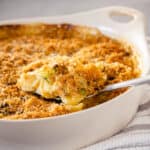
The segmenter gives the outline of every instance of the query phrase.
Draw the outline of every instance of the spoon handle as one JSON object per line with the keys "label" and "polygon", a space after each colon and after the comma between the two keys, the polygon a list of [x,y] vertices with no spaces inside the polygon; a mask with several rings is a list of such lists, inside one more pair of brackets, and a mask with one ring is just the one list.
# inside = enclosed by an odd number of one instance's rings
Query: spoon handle
{"label": "spoon handle", "polygon": [[102,91],[111,91],[112,90],[121,88],[130,86],[134,86],[143,84],[150,83],[150,76],[145,76],[147,77],[142,77],[135,79],[125,81],[118,83],[112,84],[105,87]]}
{"label": "spoon handle", "polygon": [[110,91],[121,88],[132,86],[142,85],[143,84],[150,83],[150,76],[145,76],[147,77],[142,77],[135,79],[124,81],[119,83],[115,83],[107,86],[103,89],[99,91],[95,94],[87,96],[86,98],[90,98],[100,94],[101,92]]}

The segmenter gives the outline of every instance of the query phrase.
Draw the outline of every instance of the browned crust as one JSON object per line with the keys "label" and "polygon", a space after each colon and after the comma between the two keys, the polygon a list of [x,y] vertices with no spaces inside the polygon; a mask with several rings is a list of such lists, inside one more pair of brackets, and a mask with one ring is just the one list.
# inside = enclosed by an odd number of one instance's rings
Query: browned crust
{"label": "browned crust", "polygon": [[[100,56],[98,59],[105,60],[109,63],[114,62],[120,62],[132,68],[132,72],[129,72],[128,76],[122,73],[121,78],[113,80],[112,76],[116,74],[115,69],[107,70],[110,75],[110,79],[108,82],[108,84],[125,80],[139,76],[140,72],[137,66],[138,65],[136,59],[132,57],[132,51],[131,47],[127,46],[123,46],[123,44],[102,34],[98,29],[82,26],[67,24],[38,24],[26,24],[4,25],[0,25],[0,118],[9,119],[19,119],[40,118],[54,116],[74,112],[69,107],[62,104],[57,103],[54,101],[47,101],[39,96],[29,93],[20,90],[16,84],[20,74],[22,67],[28,64],[44,57],[52,53],[58,53],[61,55],[73,55],[71,54],[76,53],[81,49],[83,49],[83,53],[80,60],[82,61],[82,57],[95,57]],[[115,92],[111,92],[111,94],[105,93],[98,98],[89,101],[85,101],[85,108],[89,107],[94,106],[118,95],[122,93],[125,90],[120,90]]]}

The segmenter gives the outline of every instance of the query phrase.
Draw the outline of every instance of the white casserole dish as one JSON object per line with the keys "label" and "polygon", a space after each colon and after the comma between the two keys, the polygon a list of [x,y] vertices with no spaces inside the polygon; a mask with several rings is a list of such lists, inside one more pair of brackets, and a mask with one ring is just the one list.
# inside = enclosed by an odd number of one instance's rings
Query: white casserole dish
{"label": "white casserole dish", "polygon": [[[147,85],[142,85],[144,86],[132,87],[128,91],[113,99],[100,105],[78,112],[67,115],[65,115],[49,118],[30,120],[17,120],[19,121],[0,120],[0,149],[12,149],[19,150],[23,148],[28,149],[39,149],[48,150],[46,149],[60,150],[58,149],[65,150],[77,149],[79,148],[97,141],[102,140],[116,133],[125,127],[135,114],[145,92]],[[101,31],[110,36],[125,40],[126,41],[131,44],[137,49],[141,59],[141,66],[143,73],[142,75],[144,76],[148,74],[150,61],[150,57],[147,46],[145,35],[145,21],[144,17],[142,13],[134,9],[123,7],[108,7],[88,12],[71,15],[56,17],[36,18],[15,20],[11,21],[4,21],[0,22],[0,25],[4,24],[29,23],[35,22],[50,23],[68,23],[85,25],[92,26],[99,28]],[[119,13],[120,14],[131,16],[133,17],[131,21],[127,23],[122,23],[116,22],[111,19],[111,16]]]}

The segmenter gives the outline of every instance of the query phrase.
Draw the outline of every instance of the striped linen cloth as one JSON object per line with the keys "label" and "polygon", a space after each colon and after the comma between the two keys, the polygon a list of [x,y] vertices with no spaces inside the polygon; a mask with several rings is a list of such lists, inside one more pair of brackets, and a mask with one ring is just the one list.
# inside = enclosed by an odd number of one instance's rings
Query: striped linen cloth
{"label": "striped linen cloth", "polygon": [[[81,150],[150,150],[150,92],[150,88],[143,100],[143,104],[140,105],[137,113],[135,117],[127,127],[117,134],[105,140],[86,147]],[[150,49],[150,38],[148,38],[149,47]]]}

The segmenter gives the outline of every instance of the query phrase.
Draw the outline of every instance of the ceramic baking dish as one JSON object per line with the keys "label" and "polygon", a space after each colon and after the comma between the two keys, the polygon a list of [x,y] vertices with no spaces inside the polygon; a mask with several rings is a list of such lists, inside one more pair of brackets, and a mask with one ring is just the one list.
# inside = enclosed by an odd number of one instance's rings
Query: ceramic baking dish
{"label": "ceramic baking dish", "polygon": [[[6,120],[0,120],[0,145],[1,149],[12,149],[19,150],[23,148],[30,149],[41,149],[45,150],[49,149],[56,150],[66,150],[77,149],[84,146],[111,136],[119,131],[125,127],[131,120],[135,114],[145,92],[147,85],[141,85],[143,86],[131,87],[128,91],[113,99],[100,105],[81,111],[71,114],[48,118],[41,119],[12,121]],[[137,10],[125,7],[107,7],[105,8],[99,9],[92,11],[71,15],[55,17],[34,18],[0,22],[0,24],[20,24],[36,22],[49,23],[68,23],[84,25],[93,26],[98,28],[104,33],[108,35],[125,41],[129,43],[137,50],[140,57],[140,66],[143,72],[142,76],[148,75],[150,60],[150,56],[147,47],[145,36],[145,20],[143,14]],[[111,17],[115,15],[122,15],[131,16],[132,19],[128,22],[118,22],[113,20]]]}

